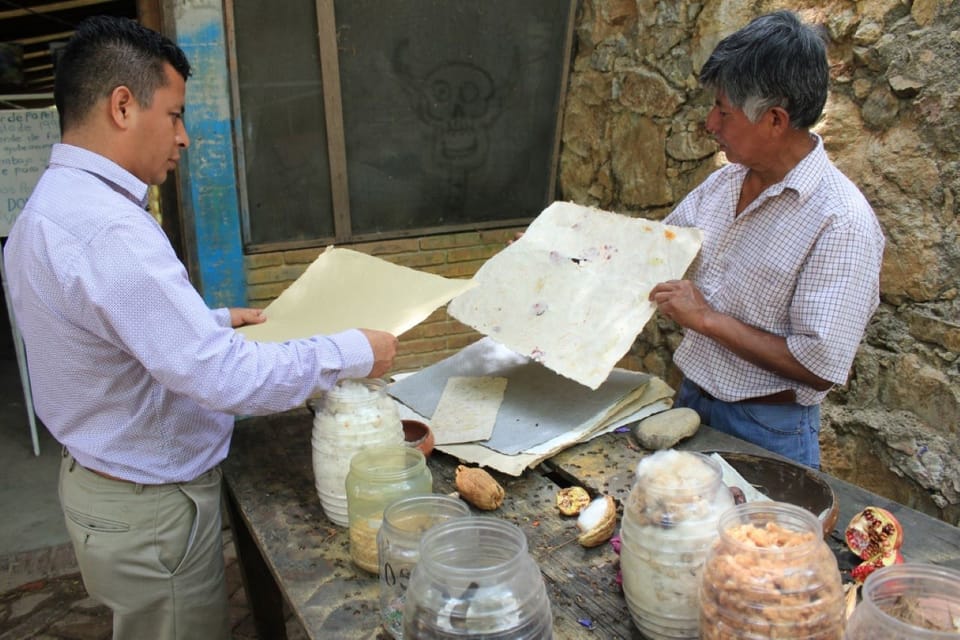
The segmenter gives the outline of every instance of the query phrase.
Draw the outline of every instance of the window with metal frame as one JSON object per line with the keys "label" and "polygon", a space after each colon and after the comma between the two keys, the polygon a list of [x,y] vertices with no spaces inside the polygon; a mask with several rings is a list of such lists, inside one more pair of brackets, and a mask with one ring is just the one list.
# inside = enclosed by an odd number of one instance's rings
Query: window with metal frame
{"label": "window with metal frame", "polygon": [[560,122],[570,54],[576,0],[349,0],[306,0],[266,3],[227,1],[235,129],[245,251],[250,252],[508,226],[527,223],[555,198]]}

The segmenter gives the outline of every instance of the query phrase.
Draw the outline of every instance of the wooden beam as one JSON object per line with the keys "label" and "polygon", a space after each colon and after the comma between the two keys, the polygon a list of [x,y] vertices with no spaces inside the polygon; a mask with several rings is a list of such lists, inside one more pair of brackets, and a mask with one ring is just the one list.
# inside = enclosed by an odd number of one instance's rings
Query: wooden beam
{"label": "wooden beam", "polygon": [[25,73],[37,73],[43,71],[53,71],[53,64],[49,61],[50,59],[48,55],[45,60],[39,61],[39,63],[32,66],[25,66],[23,69]]}
{"label": "wooden beam", "polygon": [[160,33],[164,33],[164,27],[162,13],[159,0],[136,0],[136,8],[138,21],[144,26]]}
{"label": "wooden beam", "polygon": [[115,0],[69,0],[65,1],[48,4],[36,4],[28,8],[0,11],[0,20],[54,12],[111,3]]}
{"label": "wooden beam", "polygon": [[340,87],[339,61],[335,14],[333,0],[316,0],[316,8],[318,27],[318,35],[325,117],[335,234],[337,242],[348,239],[352,236],[343,118],[342,97]]}
{"label": "wooden beam", "polygon": [[11,41],[24,45],[28,45],[67,39],[75,32],[72,31],[65,31],[26,38],[20,38]]}
{"label": "wooden beam", "polygon": [[574,43],[577,5],[577,0],[570,0],[568,11],[568,23],[562,59],[566,61],[562,74],[558,97],[553,149],[551,155],[551,163],[548,180],[547,191],[545,195],[547,206],[557,198],[557,184],[566,96],[568,86],[570,70],[573,63],[572,56]]}

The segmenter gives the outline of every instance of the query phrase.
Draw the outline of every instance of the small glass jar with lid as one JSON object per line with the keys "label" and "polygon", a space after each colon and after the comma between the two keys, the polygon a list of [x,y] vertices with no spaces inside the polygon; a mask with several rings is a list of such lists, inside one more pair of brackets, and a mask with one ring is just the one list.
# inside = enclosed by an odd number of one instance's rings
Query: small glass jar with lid
{"label": "small glass jar with lid", "polygon": [[656,640],[671,638],[697,638],[699,623],[699,587],[700,573],[710,545],[717,538],[717,524],[722,513],[734,505],[732,494],[723,483],[720,464],[704,454],[664,449],[642,459],[638,465],[635,482],[625,503],[620,532],[621,540],[620,562],[625,600],[634,622],[646,637]]}
{"label": "small glass jar with lid", "polygon": [[406,591],[412,571],[419,560],[419,546],[422,535],[433,526],[456,517],[469,516],[471,512],[467,504],[458,498],[446,495],[430,494],[402,498],[388,505],[384,511],[382,524],[377,535],[380,585],[380,609],[385,629],[395,639],[403,638],[402,617]]}
{"label": "small glass jar with lid", "polygon": [[526,538],[521,529],[512,523],[488,516],[472,516],[452,519],[431,528],[421,537],[420,560],[413,570],[408,588],[403,616],[404,637],[425,640],[480,638],[487,640],[545,640],[553,637],[552,612],[541,572],[528,551]]}
{"label": "small glass jar with lid", "polygon": [[844,639],[849,640],[957,640],[960,636],[960,570],[923,563],[894,564],[878,569],[868,576],[862,588],[862,600],[856,607],[847,623]]}
{"label": "small glass jar with lid", "polygon": [[425,456],[419,449],[408,447],[403,444],[365,447],[353,456],[345,482],[347,500],[350,548],[351,558],[357,566],[371,573],[377,574],[379,569],[377,538],[386,506],[403,497],[432,493],[432,475],[426,464]]}
{"label": "small glass jar with lid", "polygon": [[334,387],[306,404],[314,415],[312,435],[313,465],[317,492],[326,516],[338,526],[348,526],[348,519],[345,481],[353,455],[364,447],[382,445],[403,444],[403,429],[395,401],[386,393],[384,381],[377,379],[349,379],[341,381]]}
{"label": "small glass jar with lid", "polygon": [[820,522],[812,513],[796,505],[770,501],[738,505],[723,513],[718,524],[719,535],[708,552],[701,578],[700,601],[700,637],[705,640],[756,640],[772,638],[822,640],[840,640],[843,630],[843,588],[836,558],[824,540]]}

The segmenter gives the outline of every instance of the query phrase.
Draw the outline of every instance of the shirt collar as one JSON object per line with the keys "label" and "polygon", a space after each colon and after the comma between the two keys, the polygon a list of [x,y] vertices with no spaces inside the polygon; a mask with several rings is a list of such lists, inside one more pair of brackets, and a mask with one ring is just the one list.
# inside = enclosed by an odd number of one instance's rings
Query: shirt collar
{"label": "shirt collar", "polygon": [[814,133],[809,133],[815,142],[815,146],[794,168],[790,170],[781,183],[783,187],[792,189],[797,192],[801,202],[805,200],[814,192],[829,164],[821,137]]}
{"label": "shirt collar", "polygon": [[63,143],[55,143],[51,149],[50,165],[57,165],[84,171],[100,178],[111,185],[115,189],[143,208],[147,206],[148,185],[119,165],[104,156],[80,147]]}
{"label": "shirt collar", "polygon": [[[793,167],[781,181],[770,186],[764,191],[765,197],[773,197],[781,195],[785,189],[789,189],[797,193],[800,202],[804,201],[813,193],[829,165],[829,160],[824,149],[822,138],[817,134],[810,132],[809,134],[816,143],[814,147],[797,165]],[[736,164],[735,169],[731,175],[738,189],[749,170],[746,165]]]}

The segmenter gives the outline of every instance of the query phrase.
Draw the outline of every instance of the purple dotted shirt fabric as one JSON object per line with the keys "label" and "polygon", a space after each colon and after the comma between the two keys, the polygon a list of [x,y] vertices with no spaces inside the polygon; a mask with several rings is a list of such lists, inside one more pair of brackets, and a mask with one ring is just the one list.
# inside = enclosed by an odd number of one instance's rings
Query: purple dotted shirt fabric
{"label": "purple dotted shirt fabric", "polygon": [[343,378],[367,376],[373,364],[373,353],[364,335],[356,330],[282,343],[251,342],[231,328],[228,309],[210,310],[191,283],[162,229],[145,209],[148,186],[107,158],[77,147],[58,143],[53,147],[50,163],[12,229],[4,250],[10,298],[24,340],[36,413],[57,440],[84,466],[135,482],[150,484],[189,481],[216,465],[227,456],[235,416],[265,414],[292,409]]}

